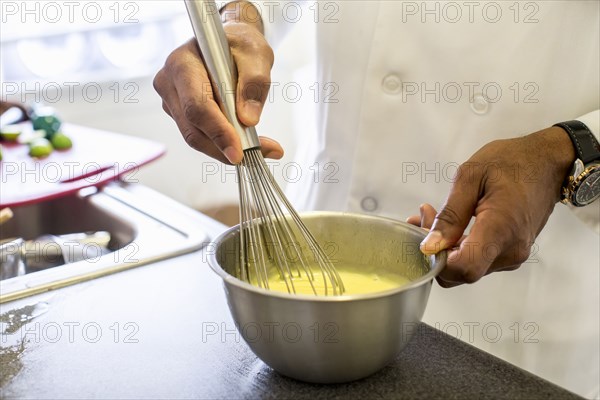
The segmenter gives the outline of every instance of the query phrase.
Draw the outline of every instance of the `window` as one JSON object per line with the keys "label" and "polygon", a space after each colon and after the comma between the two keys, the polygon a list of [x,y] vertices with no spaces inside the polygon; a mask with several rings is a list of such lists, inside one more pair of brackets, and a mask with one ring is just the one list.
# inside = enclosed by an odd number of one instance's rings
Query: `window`
{"label": "window", "polygon": [[66,83],[105,82],[153,75],[160,67],[169,53],[193,34],[182,1],[105,1],[18,1],[2,0],[0,12],[2,20],[0,38],[2,95],[13,93],[16,87],[21,91],[39,89],[47,83],[64,87]]}

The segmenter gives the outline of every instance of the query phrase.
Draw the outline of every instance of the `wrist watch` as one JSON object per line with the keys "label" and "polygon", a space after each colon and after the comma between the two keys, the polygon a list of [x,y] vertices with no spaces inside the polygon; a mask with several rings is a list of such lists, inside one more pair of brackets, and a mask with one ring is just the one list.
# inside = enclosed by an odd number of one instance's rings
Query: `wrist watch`
{"label": "wrist watch", "polygon": [[576,120],[559,123],[554,125],[563,129],[568,133],[574,146],[577,159],[576,159],[570,174],[564,184],[561,190],[561,201],[565,204],[569,204],[580,207],[590,204],[600,197],[600,144],[588,127],[583,123]]}

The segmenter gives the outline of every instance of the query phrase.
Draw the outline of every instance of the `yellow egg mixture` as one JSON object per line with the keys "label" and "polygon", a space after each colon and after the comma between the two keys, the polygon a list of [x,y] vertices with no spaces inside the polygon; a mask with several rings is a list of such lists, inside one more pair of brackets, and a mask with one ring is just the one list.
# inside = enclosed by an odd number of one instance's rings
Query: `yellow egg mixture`
{"label": "yellow egg mixture", "polygon": [[[394,275],[382,276],[375,273],[362,273],[336,268],[343,282],[345,289],[344,294],[350,295],[371,293],[395,289],[411,282],[408,278]],[[294,277],[293,282],[296,294],[315,294],[305,273],[300,277]],[[268,279],[270,290],[278,291],[287,293],[288,289],[284,280],[278,275],[274,275]],[[314,279],[313,284],[318,294],[325,295],[323,275],[317,267],[313,271]],[[328,294],[332,294],[332,289],[330,283],[328,286]]]}

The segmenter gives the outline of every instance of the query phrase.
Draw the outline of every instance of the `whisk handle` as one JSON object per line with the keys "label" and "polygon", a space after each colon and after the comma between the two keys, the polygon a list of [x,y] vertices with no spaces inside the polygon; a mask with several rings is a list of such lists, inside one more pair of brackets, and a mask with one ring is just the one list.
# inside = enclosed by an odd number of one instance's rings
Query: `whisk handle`
{"label": "whisk handle", "polygon": [[260,147],[257,133],[254,127],[246,127],[237,119],[236,105],[237,72],[223,27],[219,11],[214,0],[184,0],[199,48],[212,85],[214,96],[225,116],[234,127],[240,137],[243,150]]}

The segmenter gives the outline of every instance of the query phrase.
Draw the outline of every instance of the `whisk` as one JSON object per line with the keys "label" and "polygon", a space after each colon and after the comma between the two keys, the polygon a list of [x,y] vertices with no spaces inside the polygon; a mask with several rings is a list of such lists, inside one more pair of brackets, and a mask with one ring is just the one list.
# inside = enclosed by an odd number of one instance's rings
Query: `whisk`
{"label": "whisk", "polygon": [[[309,283],[314,294],[339,295],[344,292],[344,286],[340,276],[324,251],[294,209],[273,177],[261,153],[259,139],[254,127],[245,127],[239,122],[236,112],[236,101],[237,71],[233,61],[217,7],[213,0],[184,0],[201,53],[219,106],[240,137],[243,151],[243,161],[236,166],[239,190],[240,210],[240,257],[238,277],[257,286],[269,289],[270,272],[274,268],[290,293],[296,293],[295,280],[304,277]],[[322,280],[323,294],[318,289]]]}

